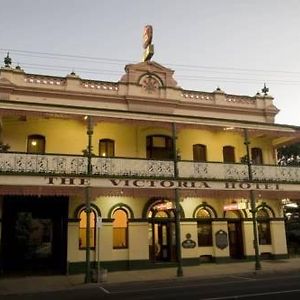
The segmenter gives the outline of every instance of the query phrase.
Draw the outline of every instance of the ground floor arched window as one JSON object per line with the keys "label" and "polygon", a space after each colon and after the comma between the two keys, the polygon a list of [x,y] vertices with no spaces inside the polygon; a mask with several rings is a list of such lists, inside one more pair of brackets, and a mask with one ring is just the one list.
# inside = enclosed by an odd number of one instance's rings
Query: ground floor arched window
{"label": "ground floor arched window", "polygon": [[[79,227],[79,248],[81,249],[85,249],[87,245],[87,235],[86,237],[87,229],[87,215],[85,207],[79,211],[79,220],[80,218]],[[94,210],[92,209],[90,213],[90,235],[89,233],[90,239],[90,248],[94,249],[95,247],[96,233],[96,214]]]}
{"label": "ground floor arched window", "polygon": [[199,209],[196,215],[197,219],[197,225],[198,241],[198,245],[199,247],[203,247],[212,246],[213,242],[212,241],[212,223],[211,216],[210,212],[206,209],[204,208],[200,208],[202,209]]}
{"label": "ground floor arched window", "polygon": [[113,216],[112,216],[114,220],[113,223],[113,248],[116,249],[121,249],[128,248],[128,217],[127,213],[124,209],[120,208],[114,211]]}
{"label": "ground floor arched window", "polygon": [[271,244],[271,239],[270,220],[269,214],[267,210],[268,209],[262,208],[257,211],[257,222],[258,230],[259,244],[262,245],[267,245]]}

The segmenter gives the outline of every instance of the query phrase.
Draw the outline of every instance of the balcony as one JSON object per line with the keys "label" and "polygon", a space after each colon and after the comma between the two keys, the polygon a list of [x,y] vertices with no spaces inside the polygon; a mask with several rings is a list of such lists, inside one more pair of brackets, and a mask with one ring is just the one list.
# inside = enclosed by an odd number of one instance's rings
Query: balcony
{"label": "balcony", "polygon": [[[53,175],[87,175],[87,157],[72,155],[43,155],[7,152],[9,153],[0,153],[0,174],[30,174]],[[144,178],[173,178],[174,174],[174,162],[133,158],[117,158],[93,157],[91,161],[92,165],[92,177],[126,177],[135,178],[139,177]],[[178,173],[180,178],[190,179],[244,181],[248,180],[248,169],[246,164],[228,164],[216,162],[206,162],[178,161]],[[295,183],[300,181],[300,167],[288,167],[269,165],[252,165],[253,180],[258,182],[262,181]]]}

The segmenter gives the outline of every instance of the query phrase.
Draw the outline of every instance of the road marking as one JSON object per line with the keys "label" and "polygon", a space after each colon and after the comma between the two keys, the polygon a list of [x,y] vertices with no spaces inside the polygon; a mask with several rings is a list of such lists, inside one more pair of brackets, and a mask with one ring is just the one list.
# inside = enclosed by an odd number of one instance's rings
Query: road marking
{"label": "road marking", "polygon": [[271,295],[287,294],[289,293],[300,292],[300,289],[295,289],[297,290],[290,290],[273,292],[257,293],[250,294],[234,295],[223,297],[205,298],[201,299],[204,300],[217,300],[234,299],[245,298],[252,297],[250,298],[257,297]]}
{"label": "road marking", "polygon": [[258,279],[254,278],[241,276],[229,276],[230,278],[241,279],[247,280],[250,281],[255,281]]}
{"label": "road marking", "polygon": [[99,289],[101,289],[104,293],[109,294],[111,293],[106,289],[105,288],[100,286]]}

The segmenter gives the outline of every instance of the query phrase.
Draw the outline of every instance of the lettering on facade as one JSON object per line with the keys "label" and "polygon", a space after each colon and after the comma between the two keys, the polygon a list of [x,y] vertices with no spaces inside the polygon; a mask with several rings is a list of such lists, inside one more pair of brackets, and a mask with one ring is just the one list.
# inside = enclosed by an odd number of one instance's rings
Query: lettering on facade
{"label": "lettering on facade", "polygon": [[69,177],[46,177],[47,183],[48,185],[52,185],[75,186],[85,186],[90,184],[90,180],[87,178]]}
{"label": "lettering on facade", "polygon": [[[281,190],[280,185],[276,183],[260,183],[238,182],[210,182],[204,181],[174,180],[130,179],[102,179],[93,179],[93,186],[98,187],[108,187],[131,188],[151,188],[172,189],[176,188],[183,189],[199,189],[214,190],[260,190]],[[83,177],[54,177],[45,177],[47,185],[72,186],[91,186],[91,179]]]}

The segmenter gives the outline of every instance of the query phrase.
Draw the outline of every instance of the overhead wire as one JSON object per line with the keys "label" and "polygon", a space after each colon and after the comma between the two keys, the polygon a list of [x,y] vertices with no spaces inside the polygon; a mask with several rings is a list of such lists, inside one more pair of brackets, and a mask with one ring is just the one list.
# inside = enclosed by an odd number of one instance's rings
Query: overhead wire
{"label": "overhead wire", "polygon": [[[254,84],[262,82],[264,78],[268,77],[268,83],[284,84],[299,84],[300,80],[295,79],[295,74],[300,76],[300,72],[295,71],[277,70],[252,69],[246,68],[226,67],[178,64],[166,63],[165,65],[172,67],[176,67],[176,78],[191,81],[199,80],[206,81],[224,82],[241,83]],[[122,67],[123,69],[124,64],[128,64],[128,60],[122,59],[116,59],[100,57],[94,57],[78,55],[43,52],[14,49],[8,49],[0,48],[0,52],[4,53],[8,52],[24,58],[29,57],[44,59],[52,61],[79,62],[91,62],[99,64],[110,65],[117,69],[90,68],[82,67],[64,66],[60,64],[38,64],[30,62],[18,61],[23,67],[27,67],[31,69],[69,72],[71,70],[76,70],[76,72],[81,72],[89,74],[102,75],[120,75],[121,70],[116,67]],[[207,76],[206,73],[220,74],[225,76]],[[293,76],[293,79],[281,78],[287,76]],[[181,73],[184,71],[190,71],[188,75]],[[247,78],[242,76],[255,76],[255,78]],[[233,76],[239,75],[243,77],[231,77]],[[280,78],[271,78],[275,76],[280,76]],[[129,63],[137,63],[132,61]],[[200,75],[204,73],[205,71],[205,75]]]}

